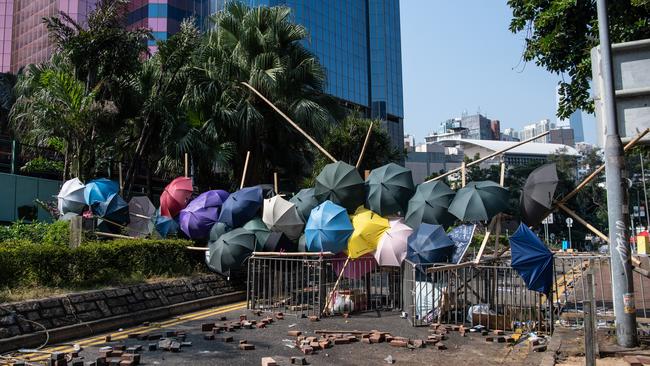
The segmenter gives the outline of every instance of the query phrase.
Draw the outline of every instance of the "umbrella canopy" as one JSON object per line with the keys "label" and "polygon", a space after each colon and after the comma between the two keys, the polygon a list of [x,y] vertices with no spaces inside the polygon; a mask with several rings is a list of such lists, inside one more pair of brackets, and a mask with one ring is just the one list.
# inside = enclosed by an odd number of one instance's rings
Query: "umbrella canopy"
{"label": "umbrella canopy", "polygon": [[348,241],[354,229],[347,213],[346,209],[330,201],[326,201],[314,208],[309,216],[309,219],[305,227],[305,233],[306,247],[308,251],[315,252],[329,251],[333,253],[339,253],[343,251],[347,248]]}
{"label": "umbrella canopy", "polygon": [[171,234],[176,234],[178,229],[178,223],[173,219],[169,217],[160,215],[158,211],[155,220],[155,224],[156,230],[160,235],[161,237],[165,238]]}
{"label": "umbrella canopy", "polygon": [[306,238],[305,234],[302,234],[299,239],[298,241],[298,245],[297,252],[302,252],[300,253],[307,252],[306,242]]}
{"label": "umbrella canopy", "polygon": [[191,197],[193,192],[192,179],[187,177],[177,177],[166,186],[160,198],[160,211],[163,216],[172,217],[172,218],[177,216],[183,208],[185,208]]}
{"label": "umbrella canopy", "polygon": [[520,200],[520,206],[523,222],[530,226],[537,225],[549,214],[556,188],[559,180],[557,174],[556,163],[542,165],[534,170],[528,177],[523,188]]}
{"label": "umbrella canopy", "polygon": [[343,254],[338,255],[331,261],[332,265],[332,269],[336,274],[340,275],[342,270],[343,276],[347,278],[357,280],[363,277],[363,276],[377,268],[377,263],[372,253],[368,253],[356,259],[350,260],[347,266],[344,267],[345,261],[347,257]]}
{"label": "umbrella canopy", "polygon": [[99,216],[101,220],[98,220],[98,228],[100,231],[119,232],[121,228],[129,223],[129,206],[118,194],[114,193],[109,196],[105,202],[97,202],[92,206],[93,212]]}
{"label": "umbrella canopy", "polygon": [[119,191],[119,185],[114,181],[104,178],[100,178],[91,181],[86,184],[84,190],[84,200],[86,204],[90,206],[98,202],[103,202],[107,201],[108,197],[113,194],[117,194]]}
{"label": "umbrella canopy", "polygon": [[257,217],[244,224],[243,228],[253,233],[256,237],[256,251],[263,251],[264,245],[266,243],[269,236],[271,232],[261,218]]}
{"label": "umbrella canopy", "polygon": [[255,247],[255,235],[252,233],[242,228],[237,228],[222,235],[215,241],[209,241],[208,246],[208,251],[206,251],[206,263],[210,269],[224,275],[229,275],[232,270],[236,270],[241,268],[244,262],[252,253]]}
{"label": "umbrella canopy", "polygon": [[179,225],[182,231],[191,239],[202,239],[207,238],[213,225],[217,222],[219,211],[224,202],[228,198],[228,193],[222,190],[212,190],[203,193],[188,203],[186,207],[180,211],[179,218]]}
{"label": "umbrella canopy", "polygon": [[509,191],[493,181],[479,181],[477,182],[470,182],[466,187],[462,188],[457,192],[450,205],[448,211],[461,220],[466,221],[487,221],[497,214],[506,210],[508,206]]}
{"label": "umbrella canopy", "polygon": [[140,237],[145,237],[151,234],[155,227],[155,222],[156,208],[147,196],[139,196],[137,197],[133,197],[129,202],[129,213],[130,221],[127,227],[127,233],[129,236]]}
{"label": "umbrella canopy", "polygon": [[409,201],[405,217],[405,223],[412,228],[416,228],[423,223],[434,224],[446,226],[450,226],[455,221],[455,217],[448,212],[449,206],[455,194],[443,181],[433,181],[418,185],[415,193]]}
{"label": "umbrella canopy", "polygon": [[209,241],[216,242],[219,238],[220,237],[229,231],[228,226],[223,223],[215,223],[210,230],[209,237]]}
{"label": "umbrella canopy", "polygon": [[314,190],[314,195],[319,203],[329,200],[339,205],[345,207],[350,213],[359,206],[363,204],[365,193],[364,182],[355,167],[343,162],[339,162],[327,164],[317,177]]}
{"label": "umbrella canopy", "polygon": [[413,229],[406,225],[402,219],[395,219],[393,220],[389,220],[390,227],[381,238],[374,256],[379,266],[394,266],[399,267],[406,256],[409,236],[413,233]]}
{"label": "umbrella canopy", "polygon": [[389,220],[373,212],[360,206],[352,217],[352,223],[354,230],[350,238],[348,245],[347,253],[350,258],[358,258],[366,254],[374,252],[382,236],[389,229]]}
{"label": "umbrella canopy", "polygon": [[231,194],[225,201],[221,209],[221,213],[219,215],[218,222],[223,222],[231,228],[238,228],[257,215],[263,201],[262,196],[262,188],[258,186],[253,187],[246,187]]}
{"label": "umbrella canopy", "polygon": [[414,190],[412,175],[410,170],[394,163],[390,163],[372,170],[366,181],[368,192],[366,203],[366,207],[373,211],[378,213],[383,216],[395,214],[399,212],[406,213],[409,199],[413,196]]}
{"label": "umbrella canopy", "polygon": [[514,234],[509,239],[512,257],[511,261],[511,265],[519,274],[524,280],[529,289],[548,295],[552,289],[553,277],[553,254],[531,230],[526,225],[522,223]]}
{"label": "umbrella canopy", "polygon": [[296,205],[297,210],[304,222],[308,221],[311,210],[319,204],[318,200],[314,196],[314,188],[307,188],[301,190],[289,200]]}
{"label": "umbrella canopy", "polygon": [[298,249],[298,244],[294,242],[290,239],[284,233],[272,231],[269,235],[263,247],[263,251],[268,252],[296,252]]}
{"label": "umbrella canopy", "polygon": [[57,196],[57,207],[61,215],[69,213],[81,214],[86,204],[86,200],[84,196],[85,186],[78,178],[73,178],[73,179],[66,181],[62,186],[60,191]]}
{"label": "umbrella canopy", "polygon": [[58,218],[59,221],[69,221],[73,219],[75,217],[80,216],[80,215],[73,212],[69,212],[63,215]]}
{"label": "umbrella canopy", "polygon": [[435,225],[423,223],[412,234],[408,239],[407,256],[406,258],[413,263],[437,263],[448,262],[452,257],[454,250],[454,243],[447,235],[443,227],[439,225]]}
{"label": "umbrella canopy", "polygon": [[273,232],[283,232],[290,240],[295,240],[299,238],[305,225],[300,216],[294,204],[286,200],[280,196],[277,195],[269,199],[264,199],[264,205],[262,219],[268,228]]}

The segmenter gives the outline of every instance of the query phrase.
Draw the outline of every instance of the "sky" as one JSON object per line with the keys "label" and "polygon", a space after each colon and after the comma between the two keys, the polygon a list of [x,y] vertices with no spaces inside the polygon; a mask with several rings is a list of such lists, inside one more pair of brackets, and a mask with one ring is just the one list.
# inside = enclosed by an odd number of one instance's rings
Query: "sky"
{"label": "sky", "polygon": [[[442,121],[459,116],[464,112],[475,114],[478,110],[489,118],[501,120],[501,130],[511,127],[519,130],[525,125],[547,118],[555,121],[556,98],[555,93],[557,83],[562,77],[530,63],[524,63],[521,59],[524,43],[524,34],[513,34],[508,29],[512,13],[505,0],[400,0],[404,110],[404,131],[415,136],[416,143],[424,142],[424,136],[437,129]],[[583,112],[585,141],[595,143],[595,118]]]}

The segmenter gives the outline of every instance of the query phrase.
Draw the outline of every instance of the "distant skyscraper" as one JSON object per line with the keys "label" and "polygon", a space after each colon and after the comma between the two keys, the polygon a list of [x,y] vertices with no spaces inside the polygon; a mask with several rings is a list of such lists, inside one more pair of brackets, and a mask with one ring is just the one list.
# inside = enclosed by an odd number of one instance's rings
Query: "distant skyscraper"
{"label": "distant skyscraper", "polygon": [[48,17],[57,15],[61,12],[65,12],[74,20],[81,23],[85,21],[89,12],[93,10],[98,0],[0,0],[0,55],[0,72],[15,72],[27,64],[44,62],[50,58],[53,47],[42,19]]}
{"label": "distant skyscraper", "polygon": [[[557,119],[557,127],[569,127],[573,129],[575,142],[584,142],[584,132],[582,118],[582,112],[579,108],[571,114],[568,119]],[[560,96],[559,93],[559,85],[556,89],[556,108],[559,109]]]}
{"label": "distant skyscraper", "polygon": [[[292,16],[296,22],[305,26],[311,35],[304,45],[317,55],[327,74],[326,92],[335,97],[346,107],[361,110],[366,116],[381,119],[396,147],[403,149],[403,104],[399,0],[242,0],[250,6],[264,5],[268,6],[283,5],[292,8]],[[207,15],[223,7],[229,0],[132,0],[128,23],[133,26],[152,27],[156,39],[165,39],[178,30],[178,24],[183,18],[194,15],[206,26]]]}

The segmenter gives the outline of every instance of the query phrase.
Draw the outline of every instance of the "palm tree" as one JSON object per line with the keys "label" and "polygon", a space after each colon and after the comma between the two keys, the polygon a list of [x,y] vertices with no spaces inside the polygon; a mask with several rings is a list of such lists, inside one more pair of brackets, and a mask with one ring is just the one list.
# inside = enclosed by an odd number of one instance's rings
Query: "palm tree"
{"label": "palm tree", "polygon": [[[14,87],[17,81],[17,74],[7,73],[0,73],[0,133],[6,133],[8,125],[9,113],[15,101]],[[21,73],[19,70],[19,74]]]}
{"label": "palm tree", "polygon": [[323,93],[326,73],[316,57],[301,44],[308,38],[307,30],[303,26],[293,23],[290,18],[290,9],[286,7],[260,7],[250,8],[240,3],[232,2],[213,18],[215,25],[204,38],[193,60],[193,66],[189,72],[188,86],[184,103],[202,119],[204,134],[216,140],[234,142],[236,153],[231,163],[234,177],[240,176],[246,151],[251,151],[252,157],[248,172],[248,183],[263,183],[275,171],[289,181],[296,182],[305,175],[313,157],[312,150],[303,137],[240,83],[245,81],[261,92],[316,139],[322,138],[327,126],[334,121],[331,111],[335,103]]}

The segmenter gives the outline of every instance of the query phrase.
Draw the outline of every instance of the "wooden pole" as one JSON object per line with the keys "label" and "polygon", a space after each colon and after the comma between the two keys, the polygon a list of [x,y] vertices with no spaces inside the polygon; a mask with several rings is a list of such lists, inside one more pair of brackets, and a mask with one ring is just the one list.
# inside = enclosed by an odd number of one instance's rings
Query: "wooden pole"
{"label": "wooden pole", "polygon": [[477,264],[480,263],[481,258],[483,254],[485,248],[489,240],[490,235],[494,225],[496,217],[493,217],[488,226],[486,230],[485,236],[483,240],[478,253],[476,257],[474,262]]}
{"label": "wooden pole", "polygon": [[184,156],[184,175],[185,177],[189,177],[189,160],[188,153],[185,153]]}
{"label": "wooden pole", "polygon": [[340,282],[343,276],[344,272],[348,265],[350,260],[350,257],[348,256],[338,277],[333,288],[328,295],[323,309],[322,314],[324,314],[328,311],[328,307],[330,304],[331,299],[334,293],[338,288]]}
{"label": "wooden pole", "polygon": [[306,138],[315,146],[327,157],[333,162],[337,162],[337,160],[319,144],[293,121],[285,114],[271,102],[258,91],[246,82],[242,82],[242,84],[251,90],[265,102],[270,106],[288,122]]}
{"label": "wooden pole", "polygon": [[375,121],[371,121],[370,125],[365,138],[360,155],[356,164],[356,168],[359,169],[360,166],[363,159],[372,130],[374,122]]}
{"label": "wooden pole", "polygon": [[250,151],[247,151],[244,167],[243,171],[240,185],[240,189],[242,189],[244,186],[245,179],[249,162],[250,155]]}
{"label": "wooden pole", "polygon": [[[471,162],[466,165],[466,168],[480,163],[495,156],[502,154],[510,150],[545,136],[551,132],[547,131],[543,133],[526,140],[522,141],[511,146],[507,148],[497,151],[477,160]],[[461,167],[448,171],[443,174],[428,180],[424,183],[441,179],[447,176],[455,173],[460,171],[462,167]]]}
{"label": "wooden pole", "polygon": [[122,164],[120,161],[118,164],[118,175],[119,183],[120,195],[123,195],[123,175]]}
{"label": "wooden pole", "polygon": [[576,220],[602,239],[607,242],[609,242],[609,238],[604,234],[598,230],[579,216],[579,215],[567,207],[562,203],[557,202],[556,205],[561,209],[571,216]]}
{"label": "wooden pole", "polygon": [[[498,249],[500,237],[502,218],[500,214],[498,214],[496,219],[495,240],[494,253],[495,257],[499,257],[499,251]],[[502,155],[500,166],[500,177],[499,184],[504,188],[505,180],[505,163],[504,158]]]}
{"label": "wooden pole", "polygon": [[466,168],[467,166],[465,161],[464,160],[461,164],[461,181],[462,187],[465,187],[466,185]]}
{"label": "wooden pole", "polygon": [[278,180],[278,176],[277,172],[274,172],[274,189],[276,194],[279,194]]}
{"label": "wooden pole", "polygon": [[124,239],[135,239],[137,238],[133,237],[122,235],[96,231],[95,234],[98,235],[106,237]]}
{"label": "wooden pole", "polygon": [[329,252],[253,252],[253,257],[278,257],[276,256],[285,257],[327,257],[336,255],[335,253]]}

